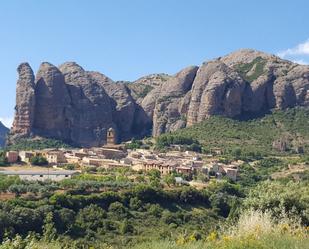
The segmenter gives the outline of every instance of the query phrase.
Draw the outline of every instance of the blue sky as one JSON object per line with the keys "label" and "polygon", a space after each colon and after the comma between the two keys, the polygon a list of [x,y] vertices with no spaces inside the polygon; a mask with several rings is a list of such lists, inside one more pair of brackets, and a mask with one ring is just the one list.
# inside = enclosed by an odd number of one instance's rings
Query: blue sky
{"label": "blue sky", "polygon": [[9,0],[0,2],[0,66],[1,70],[0,85],[0,119],[8,126],[11,122],[14,114],[15,94],[17,75],[16,69],[19,63],[28,61],[35,72],[42,61],[48,61],[56,65],[60,64],[66,61],[75,61],[88,70],[100,71],[115,80],[134,80],[146,74],[163,72],[173,74],[182,68],[191,65],[198,65],[205,61],[228,53],[241,48],[252,48],[279,55],[285,58],[304,63],[309,62],[309,20],[308,15],[309,1],[305,0],[282,1],[261,0],[257,1],[237,0],[115,0],[106,1],[101,0]]}

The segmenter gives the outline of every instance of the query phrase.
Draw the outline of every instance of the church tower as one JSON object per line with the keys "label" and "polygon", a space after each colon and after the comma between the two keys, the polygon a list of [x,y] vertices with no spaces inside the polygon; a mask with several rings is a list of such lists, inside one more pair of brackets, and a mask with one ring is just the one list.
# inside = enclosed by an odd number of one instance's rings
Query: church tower
{"label": "church tower", "polygon": [[116,132],[113,128],[109,128],[107,132],[107,145],[115,145],[117,141],[116,136]]}

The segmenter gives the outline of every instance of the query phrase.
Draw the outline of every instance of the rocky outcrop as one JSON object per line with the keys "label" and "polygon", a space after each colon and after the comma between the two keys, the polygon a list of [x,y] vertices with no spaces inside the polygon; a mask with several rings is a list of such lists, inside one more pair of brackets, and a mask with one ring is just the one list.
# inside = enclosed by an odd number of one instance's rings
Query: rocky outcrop
{"label": "rocky outcrop", "polygon": [[111,126],[117,133],[117,137],[122,140],[143,136],[151,131],[154,136],[179,129],[202,121],[213,115],[222,115],[232,118],[255,115],[261,115],[275,108],[282,109],[298,106],[309,106],[309,67],[293,63],[268,54],[253,50],[243,49],[217,59],[203,63],[200,67],[192,66],[184,69],[175,75],[159,74],[154,74],[143,77],[133,82],[115,82],[106,76],[98,72],[87,71],[74,62],[67,62],[57,68],[49,63],[42,63],[35,79],[31,67],[25,62],[18,67],[19,78],[17,83],[16,110],[14,121],[9,141],[19,137],[39,136],[56,138],[81,146],[98,146],[106,143],[106,132]]}
{"label": "rocky outcrop", "polygon": [[89,73],[77,64],[73,62],[62,64],[59,68],[63,75],[70,98],[70,105],[67,107],[66,120],[70,134],[70,140],[79,145],[86,146],[96,146],[104,144],[106,137],[107,129],[111,127],[115,127],[112,118],[111,100],[103,87],[94,80]]}
{"label": "rocky outcrop", "polygon": [[9,131],[10,130],[6,127],[0,122],[0,148],[4,147],[6,141],[6,137]]}
{"label": "rocky outcrop", "polygon": [[222,115],[230,117],[234,117],[241,114],[242,110],[242,98],[246,83],[240,76],[239,74],[231,69],[219,60],[215,60],[204,64],[200,67],[198,71],[192,87],[191,99],[189,107],[187,124],[190,125],[201,121],[212,115]]}
{"label": "rocky outcrop", "polygon": [[117,83],[117,84],[110,80],[107,80],[103,74],[91,72],[89,73],[90,77],[102,87],[106,92],[110,99],[110,104],[113,122],[117,125],[117,129],[118,137],[122,140],[128,139],[132,136],[132,132],[136,107],[134,100],[130,94],[128,89],[125,84],[121,84]]}
{"label": "rocky outcrop", "polygon": [[35,91],[35,110],[34,121],[32,129],[34,133],[38,135],[56,138],[58,139],[69,140],[69,133],[67,128],[69,127],[67,119],[68,113],[68,108],[70,104],[70,98],[64,79],[64,77],[58,68],[51,64],[44,61],[41,65],[36,76]]}
{"label": "rocky outcrop", "polygon": [[160,88],[160,90],[153,99],[155,100],[155,106],[153,116],[153,130],[152,134],[155,136],[159,135],[167,131],[173,131],[186,126],[186,117],[188,106],[188,97],[186,97],[187,94],[191,89],[198,67],[194,66],[182,70],[178,73],[172,78],[165,82]]}
{"label": "rocky outcrop", "polygon": [[31,133],[34,120],[35,97],[35,93],[34,74],[29,64],[27,63],[21,63],[17,69],[19,76],[17,83],[16,92],[16,98],[15,115],[12,128],[12,133],[18,136],[27,136]]}

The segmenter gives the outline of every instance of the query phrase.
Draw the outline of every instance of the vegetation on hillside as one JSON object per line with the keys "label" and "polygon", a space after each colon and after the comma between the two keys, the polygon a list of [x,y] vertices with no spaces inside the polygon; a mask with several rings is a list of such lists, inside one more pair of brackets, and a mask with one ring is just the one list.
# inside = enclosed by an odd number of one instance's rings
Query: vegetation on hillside
{"label": "vegetation on hillside", "polygon": [[[215,148],[220,148],[227,154],[231,154],[236,151],[246,157],[250,156],[250,154],[258,155],[278,155],[280,153],[274,149],[272,145],[275,140],[282,138],[287,138],[288,144],[287,153],[294,153],[299,145],[304,147],[304,153],[309,152],[308,142],[309,140],[309,128],[308,124],[309,116],[309,109],[301,108],[295,108],[282,111],[276,111],[263,117],[247,120],[237,120],[219,116],[214,116],[200,123],[188,128],[181,129],[173,133],[164,134],[157,138],[157,144],[161,146],[163,140],[171,141],[176,137],[180,136],[184,139],[198,141],[202,146],[203,152],[210,152]],[[165,142],[162,146],[169,146]]]}
{"label": "vegetation on hillside", "polygon": [[[177,246],[185,248],[236,248],[236,244],[243,240],[241,249],[249,245],[255,248],[264,248],[258,239],[262,239],[264,244],[273,239],[277,244],[272,248],[280,248],[279,234],[277,229],[282,225],[282,232],[286,233],[285,242],[289,243],[287,248],[295,248],[290,245],[296,245],[303,249],[302,239],[296,243],[298,234],[304,236],[304,228],[309,225],[308,204],[309,193],[307,189],[309,178],[304,178],[297,181],[288,178],[276,181],[266,180],[261,177],[254,185],[244,181],[235,183],[224,180],[218,181],[210,181],[206,189],[199,190],[186,186],[174,186],[175,182],[169,182],[168,188],[163,188],[162,181],[166,181],[166,177],[162,178],[157,172],[137,173],[134,178],[130,177],[133,173],[128,170],[115,170],[103,171],[99,174],[84,174],[59,182],[33,182],[23,181],[15,177],[2,176],[0,180],[0,187],[1,193],[7,191],[15,194],[16,198],[0,202],[0,234],[3,239],[2,248],[9,248],[13,243],[25,245],[15,248],[29,248],[29,244],[41,248],[91,248],[127,248],[131,247],[138,248],[173,248]],[[270,233],[262,233],[263,229],[255,227],[262,234],[231,234],[226,227],[234,227],[233,223],[238,221],[241,213],[254,212],[264,212],[272,220]],[[262,159],[256,167],[272,169],[285,162],[274,159]],[[292,219],[298,222],[298,228],[289,224],[285,225],[277,222],[286,219]],[[304,243],[308,241],[307,237],[303,237]],[[230,244],[225,244],[227,239]]]}
{"label": "vegetation on hillside", "polygon": [[255,80],[264,73],[264,68],[267,62],[267,60],[266,60],[261,57],[256,57],[252,62],[244,64],[238,64],[236,67],[237,72],[247,81],[249,82],[253,82]]}
{"label": "vegetation on hillside", "polygon": [[70,148],[71,146],[67,144],[62,141],[53,139],[41,138],[39,139],[21,139],[12,145],[9,146],[5,149],[10,150],[40,150],[50,148]]}

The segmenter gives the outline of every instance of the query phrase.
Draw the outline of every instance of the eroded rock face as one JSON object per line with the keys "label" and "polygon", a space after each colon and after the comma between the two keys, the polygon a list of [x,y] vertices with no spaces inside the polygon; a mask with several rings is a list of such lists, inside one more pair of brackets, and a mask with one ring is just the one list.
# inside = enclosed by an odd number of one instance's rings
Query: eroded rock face
{"label": "eroded rock face", "polygon": [[12,133],[17,134],[20,136],[26,136],[30,135],[32,128],[34,120],[35,97],[35,93],[34,86],[35,88],[34,79],[34,74],[29,64],[27,63],[21,63],[17,69],[19,76],[17,83],[16,92],[16,98],[15,115],[12,128]]}
{"label": "eroded rock face", "polygon": [[160,91],[155,93],[153,100],[155,100],[154,106],[153,121],[153,136],[157,136],[167,131],[173,131],[186,126],[186,117],[188,106],[188,97],[185,96],[191,89],[192,85],[198,69],[195,65],[182,70],[178,73],[172,78],[167,81],[160,87]]}
{"label": "eroded rock face", "polygon": [[35,80],[31,67],[25,62],[18,67],[19,78],[17,83],[16,100],[16,111],[9,141],[19,137],[36,135],[61,139],[80,146],[98,146],[106,143],[106,132],[111,126],[115,129],[118,137],[122,140],[143,136],[152,130],[152,135],[157,136],[165,132],[173,131],[202,121],[213,115],[222,115],[233,118],[248,115],[260,115],[274,108],[283,109],[298,106],[309,106],[309,67],[296,64],[255,50],[243,49],[217,59],[203,63],[200,67],[192,66],[184,69],[175,75],[159,74],[154,74],[143,77],[133,82],[115,82],[103,74],[96,72],[86,71],[80,66],[74,62],[66,62],[58,68],[48,63],[42,63]]}
{"label": "eroded rock face", "polygon": [[108,95],[102,86],[95,81],[82,67],[73,62],[62,64],[59,68],[63,75],[69,95],[71,100],[69,105],[67,107],[66,122],[70,132],[70,140],[79,145],[86,146],[98,146],[105,143],[107,130],[111,127],[116,128],[112,118],[112,114],[111,101]]}
{"label": "eroded rock face", "polygon": [[112,119],[116,126],[118,134],[120,139],[124,140],[129,138],[132,136],[132,132],[136,107],[135,102],[129,92],[128,88],[123,84],[115,83],[111,80],[107,80],[106,76],[96,72],[97,73],[91,72],[93,73],[89,73],[90,77],[98,83],[106,92],[110,99],[110,103],[112,114]]}
{"label": "eroded rock face", "polygon": [[67,114],[67,108],[70,103],[70,97],[68,93],[64,78],[62,74],[59,69],[50,63],[45,62],[41,64],[41,65],[36,76],[35,91],[35,108],[34,123],[32,129],[34,133],[43,136],[53,137],[58,139],[69,140],[69,135],[68,126],[66,118]]}
{"label": "eroded rock face", "polygon": [[223,115],[229,117],[234,117],[241,114],[242,110],[242,97],[246,84],[244,80],[240,77],[238,73],[232,70],[226,65],[218,60],[216,60],[203,64],[198,71],[192,87],[191,100],[189,107],[187,125],[191,125],[195,123],[200,122],[212,115]]}

